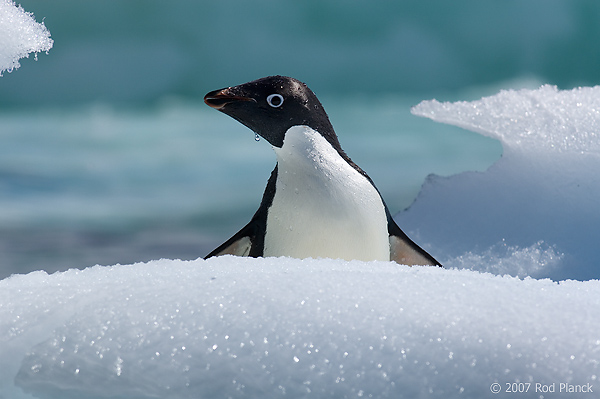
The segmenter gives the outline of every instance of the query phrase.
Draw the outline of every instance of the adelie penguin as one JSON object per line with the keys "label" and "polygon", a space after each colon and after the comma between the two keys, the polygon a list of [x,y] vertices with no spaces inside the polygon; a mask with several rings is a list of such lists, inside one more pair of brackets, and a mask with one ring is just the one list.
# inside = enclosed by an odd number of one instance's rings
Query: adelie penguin
{"label": "adelie penguin", "polygon": [[204,98],[205,103],[237,120],[265,139],[272,145],[277,157],[277,163],[268,181],[260,206],[248,224],[228,240],[209,254],[205,258],[227,254],[256,257],[285,256],[300,258],[336,258],[350,260],[391,260],[408,265],[441,265],[435,259],[411,240],[396,224],[374,184],[367,174],[350,159],[342,149],[326,112],[314,93],[303,83],[295,79],[281,76],[271,76],[236,86],[210,92]]}

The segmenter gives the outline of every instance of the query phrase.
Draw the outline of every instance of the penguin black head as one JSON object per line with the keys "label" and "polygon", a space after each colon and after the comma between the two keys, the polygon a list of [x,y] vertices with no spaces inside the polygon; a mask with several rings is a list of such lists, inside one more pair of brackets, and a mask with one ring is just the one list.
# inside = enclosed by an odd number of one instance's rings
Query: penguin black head
{"label": "penguin black head", "polygon": [[334,148],[341,151],[339,143],[325,110],[313,92],[303,83],[293,78],[281,76],[270,76],[236,86],[210,92],[203,98],[206,104],[230,116],[246,126],[265,139],[274,146],[282,147],[287,130],[292,127],[301,125],[308,126],[317,131],[331,143]]}

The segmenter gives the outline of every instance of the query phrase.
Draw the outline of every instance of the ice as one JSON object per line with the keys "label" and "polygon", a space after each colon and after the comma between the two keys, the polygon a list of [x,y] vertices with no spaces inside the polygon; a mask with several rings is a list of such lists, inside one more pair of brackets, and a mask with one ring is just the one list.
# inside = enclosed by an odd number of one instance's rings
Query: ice
{"label": "ice", "polygon": [[415,203],[398,217],[401,225],[447,267],[406,267],[389,262],[369,262],[314,259],[221,257],[195,261],[161,260],[130,265],[100,266],[51,274],[39,271],[0,280],[0,398],[236,398],[259,397],[484,398],[501,389],[494,397],[546,397],[552,389],[558,397],[570,386],[600,391],[600,285],[595,258],[598,229],[598,113],[600,109],[600,87],[562,91],[546,85],[537,90],[506,91],[478,101],[449,104],[432,101],[420,104],[413,112],[440,121],[455,124],[501,140],[504,147],[503,158],[485,172],[429,178]]}
{"label": "ice", "polygon": [[[421,103],[412,110],[414,114],[462,127],[501,141],[504,150],[502,158],[484,173],[468,172],[449,177],[429,176],[413,206],[398,216],[400,225],[413,232],[420,242],[424,240],[445,265],[461,267],[471,268],[523,276],[548,277],[557,280],[569,278],[582,280],[600,277],[597,240],[600,235],[600,209],[597,205],[600,191],[600,87],[584,88],[562,91],[552,86],[543,86],[536,90],[509,90],[474,102],[440,103],[434,100]],[[477,258],[486,262],[473,262]]]}
{"label": "ice", "polygon": [[279,258],[256,259],[228,257],[191,261],[164,260],[126,266],[96,267],[47,275],[43,272],[14,276],[0,282],[1,366],[0,381],[5,397],[27,397],[19,389],[41,398],[125,398],[274,397],[477,398],[488,397],[491,384],[511,382],[597,384],[600,349],[600,286],[597,281],[556,283],[549,280],[524,279],[463,270],[400,266],[393,263]]}
{"label": "ice", "polygon": [[19,59],[28,57],[30,53],[46,52],[50,50],[53,44],[50,34],[43,22],[39,23],[35,21],[33,14],[26,12],[21,6],[17,6],[12,0],[0,0],[0,77],[4,71],[11,71],[20,67]]}

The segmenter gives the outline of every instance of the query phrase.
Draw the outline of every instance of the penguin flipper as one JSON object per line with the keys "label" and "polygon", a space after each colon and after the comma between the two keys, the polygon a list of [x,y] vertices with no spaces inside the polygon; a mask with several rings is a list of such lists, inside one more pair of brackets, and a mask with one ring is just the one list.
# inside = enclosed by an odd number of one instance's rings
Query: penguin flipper
{"label": "penguin flipper", "polygon": [[412,241],[400,228],[395,222],[388,212],[388,226],[390,249],[390,260],[397,262],[397,263],[411,266],[416,265],[444,267],[439,262],[428,253]]}
{"label": "penguin flipper", "polygon": [[252,247],[252,238],[254,235],[253,226],[251,222],[237,233],[203,258],[207,259],[211,257],[225,255],[246,256],[250,256],[250,252]]}
{"label": "penguin flipper", "polygon": [[266,225],[267,211],[272,202],[275,191],[277,172],[278,168],[275,166],[268,181],[260,206],[248,224],[229,239],[206,256],[204,260],[211,257],[230,254],[230,255],[252,257],[263,257],[264,239],[266,231]]}

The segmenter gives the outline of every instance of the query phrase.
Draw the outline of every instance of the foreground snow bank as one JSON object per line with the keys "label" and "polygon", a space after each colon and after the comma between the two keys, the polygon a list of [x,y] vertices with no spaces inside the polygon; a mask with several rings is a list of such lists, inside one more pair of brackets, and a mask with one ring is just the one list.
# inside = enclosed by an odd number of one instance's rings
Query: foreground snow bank
{"label": "foreground snow bank", "polygon": [[446,178],[437,176],[430,177],[411,208],[398,216],[399,224],[428,244],[433,254],[446,265],[523,276],[548,277],[557,280],[569,278],[585,280],[600,277],[598,241],[600,234],[600,174],[600,87],[561,91],[551,86],[543,86],[536,90],[503,91],[496,95],[473,102],[441,103],[434,100],[424,102],[413,108],[414,114],[461,127],[500,140],[503,146],[503,157],[484,173],[468,172]]}
{"label": "foreground snow bank", "polygon": [[[13,276],[0,282],[0,397],[28,397],[20,389],[41,398],[102,398],[297,397],[488,398],[491,384],[519,382],[531,383],[528,397],[538,397],[534,384],[570,383],[598,385],[600,349],[600,285],[598,281],[556,283],[549,280],[520,279],[464,270],[400,266],[394,263],[276,258],[259,259],[227,257],[187,262],[163,260],[127,266],[97,267],[48,275],[42,272]],[[506,392],[498,397],[515,397]]]}
{"label": "foreground snow bank", "polygon": [[43,23],[39,23],[35,21],[33,14],[27,12],[20,6],[16,6],[13,0],[0,0],[0,77],[5,70],[11,71],[20,66],[19,60],[24,57],[28,57],[30,53],[36,53],[50,50],[54,41],[50,38],[50,33]]}

